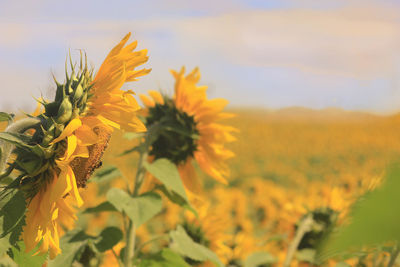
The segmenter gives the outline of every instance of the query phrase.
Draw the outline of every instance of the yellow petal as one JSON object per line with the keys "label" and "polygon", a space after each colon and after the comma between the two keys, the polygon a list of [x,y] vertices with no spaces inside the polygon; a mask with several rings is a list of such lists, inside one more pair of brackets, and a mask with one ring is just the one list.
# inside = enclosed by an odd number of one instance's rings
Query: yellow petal
{"label": "yellow petal", "polygon": [[69,124],[66,126],[64,130],[58,138],[54,139],[51,143],[52,144],[56,143],[62,140],[68,136],[69,136],[83,124],[79,118],[74,118],[76,119],[71,120]]}

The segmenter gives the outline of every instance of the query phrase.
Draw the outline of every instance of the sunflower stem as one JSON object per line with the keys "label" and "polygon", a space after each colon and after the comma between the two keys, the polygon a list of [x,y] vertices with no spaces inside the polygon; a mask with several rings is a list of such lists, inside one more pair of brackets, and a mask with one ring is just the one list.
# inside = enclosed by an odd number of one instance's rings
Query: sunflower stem
{"label": "sunflower stem", "polygon": [[313,218],[311,214],[309,214],[303,221],[300,225],[291,244],[290,244],[283,267],[289,267],[293,257],[304,235],[309,231],[311,227],[313,222]]}
{"label": "sunflower stem", "polygon": [[[127,232],[126,241],[127,245],[125,250],[124,261],[126,267],[132,267],[132,262],[134,257],[135,247],[136,231],[136,227],[133,222],[133,221],[129,219],[128,231]],[[136,174],[134,187],[132,193],[128,192],[130,193],[132,197],[134,197],[138,196],[140,188],[143,182],[145,174],[145,170],[143,166],[143,164],[147,158],[147,151],[143,152],[141,152],[140,155],[138,163],[137,173]]]}
{"label": "sunflower stem", "polygon": [[111,250],[118,263],[118,266],[123,267],[123,264],[120,258],[113,248]]}
{"label": "sunflower stem", "polygon": [[[39,124],[40,120],[36,118],[25,118],[11,124],[6,128],[5,132],[12,133],[23,133],[29,129],[33,128]],[[6,167],[7,163],[8,160],[11,155],[12,150],[14,149],[14,145],[8,142],[0,140],[0,175],[1,175]]]}

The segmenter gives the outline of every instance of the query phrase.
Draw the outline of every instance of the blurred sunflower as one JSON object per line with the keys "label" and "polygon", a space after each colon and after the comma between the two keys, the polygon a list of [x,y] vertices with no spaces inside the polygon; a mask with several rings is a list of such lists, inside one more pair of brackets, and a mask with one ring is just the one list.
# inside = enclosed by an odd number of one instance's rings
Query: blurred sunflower
{"label": "blurred sunflower", "polygon": [[49,252],[51,260],[61,252],[59,245],[59,237],[64,227],[68,228],[72,227],[76,218],[73,206],[80,207],[83,203],[78,188],[85,187],[87,181],[93,172],[101,163],[101,158],[114,128],[138,132],[146,130],[145,125],[135,116],[139,106],[133,96],[133,92],[120,90],[124,82],[135,81],[137,77],[147,74],[150,70],[145,69],[135,70],[135,68],[147,61],[146,50],[135,52],[136,42],[126,45],[130,36],[129,32],[118,45],[113,48],[104,61],[97,74],[93,77],[93,70],[87,69],[87,63],[83,64],[81,59],[79,71],[75,72],[75,66],[71,64],[72,72],[69,76],[66,71],[66,81],[63,85],[56,81],[57,86],[56,95],[54,102],[40,101],[45,110],[35,118],[41,123],[35,126],[33,134],[24,136],[25,145],[14,150],[16,157],[15,164],[9,165],[21,173],[11,188],[18,188],[24,192],[27,203],[26,224],[23,228],[22,236],[28,253],[40,244],[38,253],[43,254]]}
{"label": "blurred sunflower", "polygon": [[[227,262],[227,258],[230,254],[231,250],[225,243],[230,237],[226,230],[226,227],[229,223],[229,219],[216,212],[212,209],[209,203],[204,202],[197,206],[198,216],[187,210],[184,215],[184,221],[182,225],[185,230],[192,240],[208,248],[217,254],[219,258],[225,265]],[[193,266],[200,266],[204,267],[209,266],[215,266],[209,262],[199,262],[187,258],[186,261]]]}
{"label": "blurred sunflower", "polygon": [[196,175],[193,162],[197,162],[203,171],[218,181],[226,184],[229,173],[229,169],[225,161],[234,156],[233,152],[225,148],[225,143],[236,140],[232,133],[237,130],[230,126],[220,124],[219,120],[233,117],[233,114],[221,112],[229,102],[224,99],[218,99],[208,100],[206,94],[207,86],[196,86],[200,78],[200,73],[197,67],[185,77],[185,69],[183,66],[180,72],[170,71],[175,79],[175,93],[173,97],[163,96],[158,91],[149,91],[150,98],[145,95],[140,95],[141,100],[147,107],[145,118],[147,127],[158,127],[159,133],[152,145],[149,155],[154,159],[167,158],[177,165],[184,185],[191,193],[199,193],[201,184]]}

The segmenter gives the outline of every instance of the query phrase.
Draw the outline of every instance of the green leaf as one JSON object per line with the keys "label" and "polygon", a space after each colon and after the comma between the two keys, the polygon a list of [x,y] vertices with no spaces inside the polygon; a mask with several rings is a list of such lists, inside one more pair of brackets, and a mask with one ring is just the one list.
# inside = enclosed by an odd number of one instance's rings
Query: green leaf
{"label": "green leaf", "polygon": [[74,231],[68,233],[61,238],[60,242],[60,246],[62,253],[58,255],[55,259],[48,262],[48,267],[68,266],[72,266],[72,264],[76,258],[78,254],[82,252],[86,245],[89,240],[94,238],[88,235],[87,235],[82,231]]}
{"label": "green leaf", "polygon": [[144,162],[144,166],[149,173],[150,173],[161,182],[170,190],[176,193],[180,196],[187,202],[189,202],[181,179],[177,168],[175,164],[166,159],[158,159],[152,163]]}
{"label": "green leaf", "polygon": [[117,167],[113,166],[107,166],[102,168],[98,171],[96,171],[94,175],[89,181],[94,182],[104,182],[115,178],[121,176],[121,173]]}
{"label": "green leaf", "polygon": [[323,246],[318,256],[323,260],[341,253],[347,250],[360,248],[363,246],[383,243],[387,241],[396,241],[400,242],[400,215],[396,203],[400,203],[400,164],[394,164],[387,169],[385,182],[381,187],[372,192],[368,193],[355,204],[351,213],[351,223],[341,228],[330,236]]}
{"label": "green leaf", "polygon": [[95,213],[104,212],[113,211],[117,211],[113,204],[107,201],[100,204],[95,207],[88,208],[82,213]]}
{"label": "green leaf", "polygon": [[1,237],[7,236],[6,235],[14,230],[23,219],[25,214],[26,207],[25,200],[23,193],[19,190],[17,193],[13,195],[9,201],[1,208],[0,213],[0,217],[4,217],[3,218],[2,232]]}
{"label": "green leaf", "polygon": [[198,214],[196,210],[192,207],[190,203],[178,194],[169,190],[163,185],[157,185],[156,188],[157,189],[161,191],[170,201],[190,211],[197,217],[198,217]]}
{"label": "green leaf", "polygon": [[16,133],[2,132],[0,132],[0,140],[2,140],[10,143],[21,148],[25,149],[32,150],[32,146],[26,144],[29,142],[29,138],[25,135]]}
{"label": "green leaf", "polygon": [[11,245],[9,241],[9,236],[5,236],[4,238],[0,238],[0,257],[9,249]]}
{"label": "green leaf", "polygon": [[311,263],[315,263],[316,250],[314,249],[303,249],[296,252],[296,258],[298,261]]}
{"label": "green leaf", "polygon": [[43,255],[32,255],[37,252],[35,251],[37,250],[32,250],[31,252],[27,253],[25,253],[25,246],[23,241],[19,241],[21,242],[18,242],[18,248],[16,247],[12,247],[9,251],[9,256],[17,263],[19,267],[42,267],[42,266],[47,259],[47,253]]}
{"label": "green leaf", "polygon": [[146,193],[134,198],[124,191],[117,188],[113,188],[108,191],[107,196],[108,201],[120,212],[125,212],[128,217],[132,220],[134,224],[138,227],[153,217],[161,211],[162,207],[162,201],[160,196],[154,192],[150,192]]}
{"label": "green leaf", "polygon": [[15,115],[13,114],[9,114],[4,112],[0,112],[0,122],[5,121],[11,122],[14,118]]}
{"label": "green leaf", "polygon": [[110,249],[111,249],[122,240],[123,236],[122,232],[119,228],[115,227],[108,227],[103,230],[99,236],[100,240],[94,244],[99,252],[104,252]]}
{"label": "green leaf", "polygon": [[138,267],[190,267],[179,254],[176,253],[169,249],[164,249],[158,253],[147,259],[141,260],[139,264],[138,263]]}
{"label": "green leaf", "polygon": [[274,264],[277,260],[276,258],[269,253],[267,252],[256,252],[248,256],[244,264],[244,267],[257,267],[263,265],[270,265]]}
{"label": "green leaf", "polygon": [[170,248],[175,251],[181,255],[197,261],[201,261],[201,262],[209,260],[213,262],[216,266],[223,266],[222,262],[219,259],[216,254],[207,248],[193,241],[190,236],[189,236],[181,225],[179,225],[176,230],[170,232],[170,237],[172,241],[170,245]]}

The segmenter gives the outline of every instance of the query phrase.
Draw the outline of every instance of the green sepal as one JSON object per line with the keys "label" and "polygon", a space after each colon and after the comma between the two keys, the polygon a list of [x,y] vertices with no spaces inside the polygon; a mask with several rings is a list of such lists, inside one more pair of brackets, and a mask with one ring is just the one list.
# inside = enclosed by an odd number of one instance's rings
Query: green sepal
{"label": "green sepal", "polygon": [[18,167],[26,172],[29,176],[33,176],[38,173],[38,170],[42,168],[43,162],[43,161],[41,158],[28,153],[27,155],[26,155],[22,158],[17,158],[15,162],[17,163]]}

